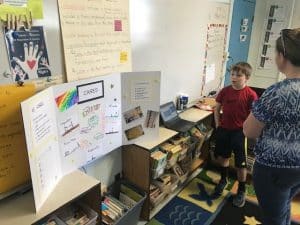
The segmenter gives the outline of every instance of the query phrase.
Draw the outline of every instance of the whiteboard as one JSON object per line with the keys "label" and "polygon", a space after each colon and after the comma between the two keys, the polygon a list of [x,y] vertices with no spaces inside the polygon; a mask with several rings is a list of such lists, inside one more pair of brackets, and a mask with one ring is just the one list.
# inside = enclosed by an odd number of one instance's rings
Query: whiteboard
{"label": "whiteboard", "polygon": [[[210,13],[213,6],[224,6],[228,8],[227,14],[227,18],[221,22],[228,25],[229,15],[230,1],[225,1],[191,0],[187,1],[181,0],[176,1],[174,0],[155,1],[145,0],[130,0],[132,56],[133,71],[146,71],[150,70],[162,72],[161,89],[161,95],[160,102],[161,104],[174,99],[180,93],[184,93],[188,94],[191,101],[200,97],[203,74],[207,28],[207,24],[210,23],[209,18]],[[218,85],[219,81],[219,77],[225,74],[217,74],[215,81],[208,89],[215,89]],[[207,89],[205,95],[210,90]]]}

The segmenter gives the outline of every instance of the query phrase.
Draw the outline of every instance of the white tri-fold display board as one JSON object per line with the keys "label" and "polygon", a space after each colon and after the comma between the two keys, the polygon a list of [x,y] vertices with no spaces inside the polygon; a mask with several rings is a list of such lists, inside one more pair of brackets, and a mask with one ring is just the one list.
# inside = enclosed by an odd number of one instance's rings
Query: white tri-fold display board
{"label": "white tri-fold display board", "polygon": [[122,145],[131,144],[138,140],[152,139],[158,137],[160,86],[160,72],[136,72],[132,73],[117,73],[58,85],[48,88],[21,103],[32,180],[36,210],[39,210],[59,181],[63,176],[95,160]]}

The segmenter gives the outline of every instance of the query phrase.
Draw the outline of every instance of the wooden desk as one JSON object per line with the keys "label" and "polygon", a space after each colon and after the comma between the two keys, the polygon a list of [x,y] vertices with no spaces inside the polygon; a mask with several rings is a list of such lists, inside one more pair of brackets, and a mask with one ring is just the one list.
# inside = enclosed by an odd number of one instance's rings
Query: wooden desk
{"label": "wooden desk", "polygon": [[144,141],[136,142],[135,144],[148,150],[150,150],[162,143],[166,141],[172,137],[178,134],[178,132],[162,127],[159,127],[159,135],[157,139],[154,139],[150,141]]}
{"label": "wooden desk", "polygon": [[186,120],[197,123],[198,122],[199,122],[205,118],[213,114],[213,112],[209,111],[202,110],[194,107],[192,107],[188,109],[179,114],[179,117]]}

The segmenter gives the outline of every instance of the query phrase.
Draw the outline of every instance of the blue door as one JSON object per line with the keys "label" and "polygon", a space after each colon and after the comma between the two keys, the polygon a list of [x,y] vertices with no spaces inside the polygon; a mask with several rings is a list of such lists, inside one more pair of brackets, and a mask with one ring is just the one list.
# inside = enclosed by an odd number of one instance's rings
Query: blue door
{"label": "blue door", "polygon": [[242,61],[247,61],[249,48],[254,15],[256,0],[234,0],[233,12],[232,17],[230,36],[229,45],[228,52],[229,50],[229,58],[227,62],[224,85],[226,86],[230,84],[230,75],[229,71],[231,66],[236,63]]}

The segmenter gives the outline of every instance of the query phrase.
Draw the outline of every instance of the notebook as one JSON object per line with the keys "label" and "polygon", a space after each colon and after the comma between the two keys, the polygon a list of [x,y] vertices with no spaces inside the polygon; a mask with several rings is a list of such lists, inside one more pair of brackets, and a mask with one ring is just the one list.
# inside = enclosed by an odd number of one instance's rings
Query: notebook
{"label": "notebook", "polygon": [[160,111],[161,119],[163,123],[164,126],[170,129],[180,132],[186,132],[196,125],[196,123],[182,119],[179,116],[176,110],[175,104],[171,101],[172,102],[169,102],[160,106]]}

